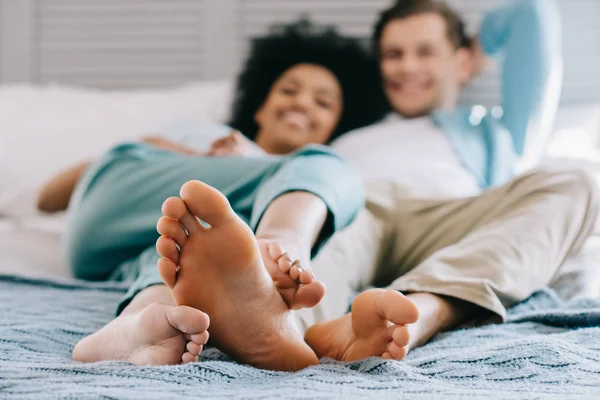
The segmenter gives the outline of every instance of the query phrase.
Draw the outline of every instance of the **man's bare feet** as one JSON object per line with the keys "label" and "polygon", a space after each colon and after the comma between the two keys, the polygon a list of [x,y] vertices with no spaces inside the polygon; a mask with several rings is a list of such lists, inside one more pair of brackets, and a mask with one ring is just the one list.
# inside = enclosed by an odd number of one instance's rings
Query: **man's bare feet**
{"label": "man's bare feet", "polygon": [[139,312],[121,315],[97,332],[81,340],[73,350],[72,357],[74,361],[90,362],[108,360],[123,360],[139,365],[157,365],[187,363],[197,361],[203,346],[208,340],[208,331],[209,319],[207,315],[196,309],[185,306],[175,306],[155,303],[147,306]]}
{"label": "man's bare feet", "polygon": [[[304,341],[292,318],[289,307],[279,293],[265,267],[257,241],[252,231],[231,209],[226,198],[214,188],[197,181],[189,181],[181,187],[181,199],[174,197],[166,200],[163,206],[164,217],[159,221],[158,229],[162,236],[157,242],[157,249],[163,257],[158,263],[159,271],[164,282],[171,290],[177,304],[190,306],[205,311],[211,318],[211,340],[217,347],[239,360],[261,368],[294,371],[319,363],[316,355]],[[210,228],[203,227],[198,218],[209,224]]]}
{"label": "man's bare feet", "polygon": [[394,290],[374,289],[362,293],[356,297],[353,303],[351,312],[340,318],[332,321],[316,324],[309,328],[305,336],[306,341],[319,357],[328,357],[345,361],[352,361],[374,356],[379,356],[384,358],[400,360],[406,356],[410,339],[409,329],[406,325],[416,322],[419,317],[419,311],[417,307],[409,298]]}

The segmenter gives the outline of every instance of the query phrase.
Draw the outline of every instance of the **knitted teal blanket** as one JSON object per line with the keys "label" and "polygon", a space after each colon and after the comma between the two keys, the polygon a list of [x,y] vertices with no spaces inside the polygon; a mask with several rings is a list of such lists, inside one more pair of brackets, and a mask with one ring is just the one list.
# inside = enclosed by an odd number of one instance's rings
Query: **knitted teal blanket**
{"label": "knitted teal blanket", "polygon": [[372,358],[351,364],[322,359],[322,364],[294,373],[265,371],[233,362],[214,348],[206,350],[201,361],[193,364],[158,367],[139,367],[123,362],[77,363],[70,360],[72,346],[84,336],[94,332],[112,318],[117,302],[124,292],[124,286],[115,283],[95,284],[75,281],[64,283],[0,276],[0,398],[13,399],[90,398],[137,399],[244,398],[338,398],[342,399],[389,398],[530,398],[548,397],[563,398],[600,396],[600,299],[563,303],[549,290],[542,291],[511,310],[508,323],[461,329],[439,335],[427,345],[413,351],[401,362]]}

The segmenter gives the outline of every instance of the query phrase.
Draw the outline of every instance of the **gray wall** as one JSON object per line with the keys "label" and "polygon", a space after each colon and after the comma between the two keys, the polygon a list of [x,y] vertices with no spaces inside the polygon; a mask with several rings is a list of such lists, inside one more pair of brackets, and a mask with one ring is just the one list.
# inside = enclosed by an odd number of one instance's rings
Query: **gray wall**
{"label": "gray wall", "polygon": [[[238,71],[248,48],[249,38],[264,34],[272,23],[290,21],[303,13],[320,22],[338,25],[342,33],[367,38],[379,10],[390,4],[391,0],[57,0],[0,0],[0,82],[62,83],[104,88],[159,87],[181,84],[193,80],[230,78]],[[563,17],[564,49],[565,58],[563,102],[570,103],[600,98],[600,0],[558,0]],[[491,104],[498,101],[498,84],[496,71],[490,71],[465,92],[464,101]],[[447,0],[463,13],[472,30],[476,30],[483,11],[496,4],[498,0]]]}

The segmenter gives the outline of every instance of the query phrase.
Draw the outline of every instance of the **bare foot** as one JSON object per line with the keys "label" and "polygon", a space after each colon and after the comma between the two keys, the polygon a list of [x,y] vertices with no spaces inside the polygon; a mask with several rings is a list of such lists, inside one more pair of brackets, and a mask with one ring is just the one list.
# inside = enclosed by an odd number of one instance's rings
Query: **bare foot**
{"label": "bare foot", "polygon": [[208,340],[208,331],[209,319],[207,315],[196,309],[185,306],[175,306],[154,303],[147,306],[139,312],[128,314],[122,314],[97,332],[81,340],[74,348],[72,356],[74,361],[91,362],[106,360],[123,360],[139,365],[157,365],[187,363],[197,361],[203,346]]}
{"label": "bare foot", "polygon": [[[325,286],[321,281],[317,280],[311,270],[307,268],[298,260],[293,260],[280,243],[275,238],[258,238],[257,240],[262,260],[273,282],[287,305],[293,310],[312,307],[318,304],[325,294]],[[157,228],[158,232],[162,235],[157,242],[157,250],[164,257],[172,261],[177,266],[179,262],[179,249],[187,240],[187,235],[179,222],[175,218],[163,217],[158,221]]]}
{"label": "bare foot", "polygon": [[384,358],[400,360],[406,356],[410,339],[409,328],[405,325],[417,322],[419,315],[419,310],[409,298],[394,290],[373,289],[362,293],[356,297],[352,305],[352,311],[339,319],[314,325],[306,331],[305,340],[319,357],[328,357],[345,361],[352,361],[374,356],[379,356]]}
{"label": "bare foot", "polygon": [[[264,265],[258,244],[252,231],[231,209],[226,198],[215,189],[198,181],[189,181],[181,187],[181,199],[175,197],[168,199],[163,206],[163,212],[166,218],[160,218],[158,229],[162,235],[157,242],[157,249],[163,257],[158,263],[159,271],[164,282],[171,290],[177,304],[190,306],[205,311],[211,318],[211,340],[220,349],[242,362],[266,369],[295,371],[318,363],[316,355],[304,341],[293,321],[290,309],[276,288]],[[205,228],[197,218],[209,224],[211,228]],[[167,235],[165,229],[170,229]]]}
{"label": "bare foot", "polygon": [[264,264],[275,285],[278,289],[281,296],[291,309],[309,308],[318,304],[325,294],[325,286],[322,282],[317,280],[311,270],[298,259],[293,260],[281,244],[274,240],[264,239],[258,239],[258,242]]}

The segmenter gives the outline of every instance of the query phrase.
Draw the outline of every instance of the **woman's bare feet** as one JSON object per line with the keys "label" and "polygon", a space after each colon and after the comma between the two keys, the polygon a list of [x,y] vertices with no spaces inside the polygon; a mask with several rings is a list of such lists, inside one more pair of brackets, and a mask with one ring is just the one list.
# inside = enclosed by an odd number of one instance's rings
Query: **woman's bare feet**
{"label": "woman's bare feet", "polygon": [[[191,181],[181,186],[181,199],[175,197],[168,199],[163,206],[164,217],[159,221],[158,229],[162,236],[157,242],[157,249],[163,257],[158,263],[159,271],[164,282],[171,290],[178,305],[187,305],[205,311],[211,318],[211,340],[219,348],[239,360],[261,368],[277,370],[298,370],[319,362],[316,355],[304,341],[291,316],[290,309],[276,288],[263,263],[259,246],[252,231],[231,209],[226,198],[214,188],[197,181]],[[198,218],[209,224],[210,228],[203,227]]]}
{"label": "woman's bare feet", "polygon": [[419,317],[419,311],[417,307],[409,298],[394,290],[374,289],[362,293],[356,297],[352,305],[352,311],[341,318],[332,321],[316,324],[307,330],[305,337],[306,341],[319,357],[328,357],[345,361],[352,361],[374,356],[379,356],[384,358],[400,360],[406,356],[410,339],[409,328],[405,325],[415,323]]}
{"label": "woman's bare feet", "polygon": [[322,282],[317,280],[311,270],[298,259],[292,259],[281,244],[274,240],[264,239],[258,238],[258,242],[264,264],[275,285],[278,289],[281,296],[291,309],[309,308],[318,304],[325,294],[325,286]]}
{"label": "woman's bare feet", "polygon": [[208,340],[208,331],[209,319],[207,315],[196,309],[185,306],[175,306],[155,303],[147,306],[138,312],[121,315],[97,332],[81,340],[74,348],[72,356],[74,361],[91,362],[109,360],[123,360],[139,365],[157,365],[187,363],[197,361],[203,346]]}
{"label": "woman's bare feet", "polygon": [[[325,286],[321,281],[317,280],[311,270],[307,268],[297,259],[292,259],[289,254],[277,240],[272,238],[256,238],[262,260],[272,280],[286,304],[293,310],[312,307],[318,304],[325,294]],[[180,255],[178,245],[187,241],[187,234],[178,221],[169,217],[162,217],[157,224],[157,230],[162,235],[157,242],[157,251],[164,257],[178,265]],[[289,238],[284,241],[289,242]]]}

